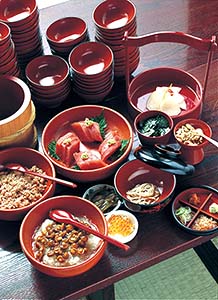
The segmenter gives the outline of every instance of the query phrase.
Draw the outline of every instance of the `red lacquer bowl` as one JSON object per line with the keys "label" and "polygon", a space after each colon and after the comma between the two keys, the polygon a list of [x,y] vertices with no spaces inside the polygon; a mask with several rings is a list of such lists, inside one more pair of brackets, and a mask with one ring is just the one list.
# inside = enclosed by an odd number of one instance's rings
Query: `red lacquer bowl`
{"label": "red lacquer bowl", "polygon": [[[35,165],[44,171],[49,176],[55,177],[56,173],[54,167],[48,158],[41,153],[33,149],[21,147],[17,148],[12,148],[1,151],[0,162],[3,165],[9,163],[19,163],[25,167],[29,168]],[[33,203],[29,205],[20,208],[12,209],[0,209],[0,220],[6,220],[10,221],[21,220],[27,213],[27,212],[40,202],[48,198],[53,196],[55,189],[56,184],[54,182],[48,181],[46,189],[43,195],[40,199]]]}
{"label": "red lacquer bowl", "polygon": [[128,108],[130,113],[133,118],[138,114],[143,111],[147,111],[148,110],[146,106],[148,98],[153,91],[159,86],[171,86],[169,85],[177,86],[182,88],[181,93],[185,98],[187,108],[181,111],[179,115],[171,116],[175,124],[184,119],[191,118],[199,118],[202,110],[202,87],[199,81],[195,77],[188,73],[182,70],[174,68],[157,68],[148,70],[136,76],[131,82],[128,88]]}
{"label": "red lacquer bowl", "polygon": [[71,213],[77,217],[81,217],[86,216],[97,228],[101,233],[107,235],[108,228],[107,227],[107,223],[103,214],[94,204],[89,201],[79,197],[75,196],[67,196],[59,196],[47,199],[33,208],[26,216],[23,221],[20,228],[20,232],[19,236],[22,249],[27,258],[30,262],[37,270],[50,276],[59,277],[69,277],[77,275],[84,273],[96,265],[103,255],[107,246],[107,242],[101,240],[97,249],[91,257],[87,258],[87,260],[76,265],[69,266],[65,267],[60,267],[50,266],[38,261],[34,256],[32,245],[32,238],[35,231],[42,223],[45,219],[49,218],[49,211],[53,209],[62,209],[67,211]]}
{"label": "red lacquer bowl", "polygon": [[[55,167],[58,173],[75,181],[80,182],[101,181],[106,178],[114,174],[119,167],[128,157],[132,148],[133,140],[133,133],[132,128],[128,121],[121,114],[110,108],[98,105],[84,105],[82,106],[77,106],[66,110],[60,113],[53,118],[48,123],[45,127],[42,134],[42,145],[43,151],[47,157],[51,160]],[[70,124],[76,121],[81,121],[86,119],[84,118],[90,118],[98,116],[103,113],[107,124],[107,130],[112,131],[116,130],[119,132],[121,139],[128,140],[127,146],[121,156],[114,161],[107,165],[103,167],[90,170],[80,170],[68,167],[62,162],[55,159],[50,155],[48,149],[48,145],[53,141],[57,141],[58,138],[71,129]],[[96,149],[96,146],[98,147],[98,143],[94,148],[93,142],[89,147],[92,149]],[[83,148],[81,143],[80,148],[81,150]]]}
{"label": "red lacquer bowl", "polygon": [[76,17],[67,17],[55,21],[47,28],[46,35],[48,42],[53,46],[54,50],[56,45],[58,47],[65,48],[74,45],[84,40],[85,37],[87,33],[87,26],[84,20],[81,19]]}
{"label": "red lacquer bowl", "polygon": [[204,158],[204,147],[208,144],[207,140],[203,138],[202,142],[198,145],[190,145],[186,143],[181,142],[176,136],[176,134],[177,130],[183,126],[183,125],[188,124],[192,125],[195,129],[200,128],[206,136],[211,137],[212,135],[212,131],[209,125],[205,122],[199,119],[185,119],[176,124],[174,128],[174,136],[178,143],[180,144],[181,148],[181,155],[185,162],[195,165],[201,162]]}
{"label": "red lacquer bowl", "polygon": [[86,42],[80,44],[72,50],[69,56],[69,63],[72,71],[86,77],[93,76],[100,76],[110,68],[111,68],[113,61],[113,54],[111,49],[106,45],[102,43],[96,42]]}
{"label": "red lacquer bowl", "polygon": [[[172,198],[173,194],[176,184],[176,177],[172,174],[153,167],[137,159],[127,162],[120,167],[116,173],[114,179],[114,185],[117,191],[120,196],[124,201],[125,206],[130,210],[143,213],[152,213],[157,212],[163,208],[169,203]],[[127,197],[127,191],[138,185],[136,184],[151,183],[155,185],[159,189],[160,193],[159,200],[152,204],[137,204],[130,201]]]}
{"label": "red lacquer bowl", "polygon": [[100,28],[103,30],[110,31],[110,30],[118,32],[120,30],[118,29],[123,30],[123,28],[128,27],[132,21],[134,21],[136,14],[136,10],[135,6],[131,1],[125,0],[106,0],[99,4],[95,9],[93,13],[93,20],[96,26]]}

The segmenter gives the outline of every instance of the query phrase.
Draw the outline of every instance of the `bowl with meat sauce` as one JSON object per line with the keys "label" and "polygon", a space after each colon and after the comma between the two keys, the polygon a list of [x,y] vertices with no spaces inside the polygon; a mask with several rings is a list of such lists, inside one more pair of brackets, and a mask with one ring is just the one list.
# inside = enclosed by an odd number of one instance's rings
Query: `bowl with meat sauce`
{"label": "bowl with meat sauce", "polygon": [[114,180],[114,185],[117,192],[124,201],[125,207],[132,211],[143,213],[154,213],[159,211],[165,207],[172,199],[176,183],[176,176],[170,173],[151,166],[137,159],[134,159],[123,164],[118,170],[115,175]]}
{"label": "bowl with meat sauce", "polygon": [[193,234],[198,235],[207,235],[212,234],[218,231],[218,192],[216,189],[209,186],[201,185],[203,186],[196,186],[190,187],[184,190],[176,196],[173,202],[172,209],[172,213],[175,220],[179,227]]}
{"label": "bowl with meat sauce", "polygon": [[141,113],[137,115],[134,121],[134,127],[140,141],[142,145],[144,145],[151,144],[149,145],[158,144],[167,144],[171,136],[173,129],[173,121],[171,117],[165,113],[160,111],[152,110],[148,111],[142,112]]}
{"label": "bowl with meat sauce", "polygon": [[7,170],[2,167],[10,163],[17,163],[27,168],[32,171],[39,173],[44,173],[55,178],[56,173],[54,167],[48,158],[41,153],[31,148],[17,147],[19,148],[11,148],[1,151],[0,162],[1,167],[0,174],[0,219],[11,221],[20,220],[25,216],[27,212],[37,204],[49,197],[53,196],[55,189],[55,183],[39,177],[32,176],[16,171]]}
{"label": "bowl with meat sauce", "polygon": [[84,105],[74,107],[61,112],[48,122],[43,131],[42,136],[42,147],[45,154],[53,163],[58,173],[75,181],[80,182],[89,182],[100,181],[114,174],[119,167],[128,157],[132,148],[133,138],[133,132],[131,126],[124,116],[110,108],[98,105]]}
{"label": "bowl with meat sauce", "polygon": [[41,272],[53,277],[69,277],[81,274],[87,271],[95,265],[96,265],[103,255],[107,245],[107,242],[72,225],[67,223],[60,223],[52,220],[49,216],[50,209],[61,209],[70,213],[81,222],[94,229],[106,235],[108,230],[107,223],[103,214],[94,204],[87,200],[80,197],[63,195],[50,198],[40,203],[31,210],[25,217],[20,228],[20,241],[22,249],[27,258],[34,267]]}
{"label": "bowl with meat sauce", "polygon": [[176,124],[174,128],[174,136],[177,141],[181,147],[181,156],[187,163],[195,165],[201,162],[204,158],[204,148],[209,142],[202,136],[204,135],[210,138],[212,135],[212,130],[210,126],[205,122],[199,119],[185,119]]}

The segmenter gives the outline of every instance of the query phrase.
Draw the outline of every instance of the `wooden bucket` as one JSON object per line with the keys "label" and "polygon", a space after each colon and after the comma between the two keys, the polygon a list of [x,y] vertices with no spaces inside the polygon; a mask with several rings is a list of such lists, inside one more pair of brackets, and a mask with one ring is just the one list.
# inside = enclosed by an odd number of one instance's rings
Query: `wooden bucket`
{"label": "wooden bucket", "polygon": [[35,148],[37,141],[37,133],[36,129],[34,125],[35,115],[35,107],[31,99],[30,91],[27,85],[20,79],[16,77],[10,76],[0,76],[0,89],[3,95],[0,100],[0,149],[5,149],[5,148],[21,146],[30,147]]}

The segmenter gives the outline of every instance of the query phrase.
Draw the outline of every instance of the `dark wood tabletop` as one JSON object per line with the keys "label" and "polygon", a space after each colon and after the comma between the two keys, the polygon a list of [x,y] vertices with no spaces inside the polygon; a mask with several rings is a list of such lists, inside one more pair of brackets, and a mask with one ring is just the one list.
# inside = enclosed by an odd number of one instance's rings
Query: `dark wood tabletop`
{"label": "dark wood tabletop", "polygon": [[[171,206],[170,204],[160,212],[155,214],[135,214],[139,222],[139,232],[135,239],[128,244],[132,247],[127,253],[109,244],[104,255],[97,265],[83,275],[69,278],[55,278],[44,275],[33,268],[22,252],[19,242],[19,232],[20,222],[10,222],[0,221],[0,299],[63,300],[72,300],[89,294],[90,299],[95,299],[99,290],[98,299],[113,299],[114,295],[113,284],[120,280],[188,249],[194,248],[203,261],[214,278],[218,281],[217,250],[211,241],[216,235],[202,236],[191,235],[176,226],[171,214]],[[210,39],[212,35],[218,35],[218,16],[217,12],[218,0],[173,0],[133,0],[137,10],[137,34],[142,35],[162,30],[179,31],[194,35],[198,37]],[[184,45],[163,43],[142,47],[140,54],[140,63],[133,76],[147,69],[160,66],[170,66],[180,68],[191,73],[202,82],[207,58],[207,53],[193,49]],[[50,53],[45,36],[47,26],[57,19],[66,16],[77,16],[83,18],[88,24],[90,40],[94,40],[95,29],[92,19],[92,11],[100,1],[94,0],[86,1],[72,0],[61,4],[40,10],[40,26],[43,39],[44,54]],[[211,186],[218,189],[218,149],[212,145],[208,144],[205,149],[205,158],[197,167],[193,175],[185,176],[177,176],[177,185],[176,192],[190,185],[202,184]],[[218,138],[218,50],[213,57],[201,118],[211,126],[214,140]],[[39,138],[39,150],[41,150],[40,139],[42,129],[49,119],[60,111],[77,104],[81,105],[86,103],[72,91],[69,98],[59,107],[55,109],[45,109],[37,107],[36,122]],[[101,104],[115,108],[119,110],[125,106],[127,99],[125,89],[125,79],[115,79],[113,90]],[[82,184],[77,190],[71,191],[66,188],[57,187],[56,194],[76,193],[81,196],[87,185]],[[136,137],[134,147],[139,143]],[[132,121],[125,110],[124,114]],[[113,182],[113,178],[109,178],[108,182]]]}

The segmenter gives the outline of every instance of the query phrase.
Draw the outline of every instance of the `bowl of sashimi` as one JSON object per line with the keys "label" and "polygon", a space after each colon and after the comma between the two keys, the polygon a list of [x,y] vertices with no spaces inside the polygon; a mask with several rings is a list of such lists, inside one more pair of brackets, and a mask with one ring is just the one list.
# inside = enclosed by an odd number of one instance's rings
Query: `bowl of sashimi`
{"label": "bowl of sashimi", "polygon": [[78,182],[87,182],[100,181],[113,175],[120,166],[127,160],[133,145],[133,130],[127,119],[121,114],[110,108],[98,105],[83,105],[70,108],[54,116],[48,123],[43,130],[42,135],[42,148],[45,155],[51,160],[55,167],[57,172],[63,176]]}
{"label": "bowl of sashimi", "polygon": [[128,88],[128,109],[130,114],[134,118],[141,112],[152,110],[157,110],[165,113],[173,119],[174,124],[176,124],[180,121],[189,118],[193,118],[197,119],[201,116],[203,97],[203,89],[201,83],[191,74],[180,69],[174,68],[161,67],[161,68],[150,69],[136,76],[131,82]]}

